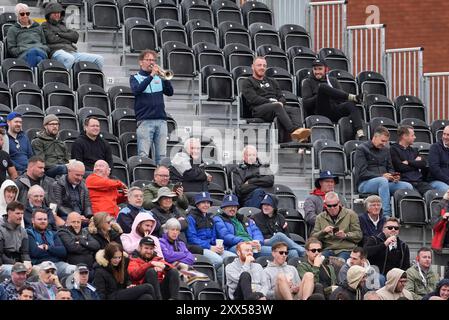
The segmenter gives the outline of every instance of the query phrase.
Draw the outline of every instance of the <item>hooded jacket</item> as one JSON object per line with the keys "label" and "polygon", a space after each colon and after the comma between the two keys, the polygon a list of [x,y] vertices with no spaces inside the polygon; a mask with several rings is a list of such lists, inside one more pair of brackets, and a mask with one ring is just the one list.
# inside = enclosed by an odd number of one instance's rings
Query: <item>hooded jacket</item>
{"label": "hooded jacket", "polygon": [[[137,285],[145,283],[145,275],[146,271],[150,268],[154,268],[151,262],[160,262],[165,263],[165,260],[163,258],[153,254],[152,258],[147,260],[142,258],[137,250],[132,253],[128,267],[128,271],[129,277],[133,284]],[[165,268],[162,272],[157,272],[158,280],[163,282],[165,275]],[[170,268],[167,266],[166,264],[166,268]]]}
{"label": "hooded jacket", "polygon": [[363,297],[367,290],[364,286],[360,286],[360,282],[361,282],[366,273],[365,267],[357,266],[352,266],[348,271],[348,276],[346,281],[331,293],[329,300],[338,300],[341,295],[347,300],[363,300]]}
{"label": "hooded jacket", "polygon": [[184,263],[188,265],[193,265],[195,259],[193,255],[187,248],[185,243],[181,240],[179,238],[174,241],[168,238],[167,233],[164,233],[160,240],[160,244],[163,255],[166,261],[173,264],[178,261],[179,262]]}
{"label": "hooded jacket", "polygon": [[[27,168],[28,163],[28,159],[32,157],[34,153],[32,146],[26,134],[22,131],[18,133],[16,138],[13,138],[8,132],[9,142],[9,154],[12,161],[16,169],[19,174],[23,173]],[[10,27],[9,31],[10,30],[14,27]],[[9,38],[8,40],[8,47],[9,45]]]}
{"label": "hooded jacket", "polygon": [[120,238],[122,242],[124,250],[125,251],[130,254],[138,248],[140,240],[143,238],[137,231],[138,226],[141,222],[149,220],[154,222],[152,229],[149,236],[154,240],[155,244],[155,251],[159,257],[164,258],[159,241],[157,237],[152,235],[153,232],[156,226],[156,221],[150,213],[146,212],[140,212],[136,217],[132,225],[131,232],[127,234],[122,234]]}
{"label": "hooded jacket", "polygon": [[405,288],[412,293],[414,300],[420,300],[426,295],[430,293],[435,289],[439,279],[438,275],[433,272],[430,268],[426,273],[420,267],[417,262],[406,270],[407,276],[407,282]]}
{"label": "hooded jacket", "polygon": [[440,280],[437,284],[435,290],[428,294],[424,296],[422,300],[429,300],[431,297],[436,296],[440,297],[440,291],[443,286],[449,286],[449,279],[445,279],[447,278]]}
{"label": "hooded jacket", "polygon": [[0,216],[6,215],[7,213],[6,209],[7,205],[5,198],[5,189],[10,186],[14,186],[17,190],[16,195],[14,200],[17,200],[19,192],[18,188],[14,181],[7,179],[1,184],[0,191]]}
{"label": "hooded jacket", "polygon": [[[156,207],[157,203],[153,203],[152,200],[156,199],[158,191],[161,187],[157,185],[154,181],[147,185],[143,188],[144,198],[143,207],[148,210],[151,210],[155,205]],[[185,194],[184,193],[181,197],[177,196],[175,202],[175,199],[173,199],[174,204],[179,208],[182,209],[182,212],[188,208],[189,203],[187,198]],[[174,184],[170,183],[166,186],[173,192],[173,190]]]}
{"label": "hooded jacket", "polygon": [[200,210],[196,208],[191,210],[188,216],[187,215],[188,226],[186,234],[189,245],[190,244],[201,246],[204,249],[210,249],[211,246],[215,246],[216,242],[216,236],[213,217],[211,213],[207,213],[204,215],[199,211]]}
{"label": "hooded jacket", "polygon": [[[351,251],[359,243],[362,238],[362,234],[357,214],[353,211],[347,208],[342,207],[335,221],[330,216],[326,210],[317,216],[314,229],[311,236],[318,238],[321,242],[322,240],[324,250],[333,250],[337,255],[343,251]],[[346,233],[346,238],[341,239],[332,234],[330,234],[322,231],[326,226],[333,226]]]}
{"label": "hooded jacket", "polygon": [[428,181],[438,180],[443,182],[449,185],[449,148],[446,148],[441,139],[439,141],[431,145],[429,152],[428,159],[429,173],[428,177]]}
{"label": "hooded jacket", "polygon": [[102,177],[96,174],[97,173],[92,173],[87,177],[86,182],[86,186],[89,191],[89,197],[91,202],[93,214],[100,212],[106,212],[113,217],[117,218],[119,211],[118,203],[122,203],[127,201],[127,196],[122,192],[118,191],[126,187],[120,180],[116,180],[106,177]]}
{"label": "hooded jacket", "polygon": [[[69,213],[73,211],[73,208],[71,196],[69,188],[73,188],[69,182],[66,175],[62,175],[53,185],[54,198],[57,205],[58,215],[65,219]],[[87,187],[82,180],[81,183],[75,188],[79,191],[80,205],[81,210],[80,214],[88,218],[92,217],[92,210]]]}
{"label": "hooded jacket", "polygon": [[361,229],[363,234],[362,245],[366,244],[367,240],[368,242],[369,237],[375,236],[381,233],[386,219],[383,215],[382,211],[381,211],[379,216],[379,220],[378,221],[377,226],[373,223],[369,216],[367,212],[363,213],[364,214],[359,215],[359,220]]}
{"label": "hooded jacket", "polygon": [[181,225],[181,239],[186,242],[186,238],[184,233],[187,228],[187,221],[184,214],[180,212],[176,206],[172,205],[170,209],[166,211],[159,206],[157,203],[151,210],[151,212],[157,223],[157,224],[154,230],[155,235],[160,237],[163,235],[163,231],[161,227],[164,224],[171,218],[178,219]]}
{"label": "hooded jacket", "polygon": [[267,280],[268,286],[268,290],[266,295],[268,300],[275,300],[276,298],[275,293],[277,277],[282,272],[286,277],[291,279],[293,286],[299,286],[301,282],[301,278],[300,278],[297,270],[294,266],[288,265],[286,261],[281,265],[276,264],[272,261],[269,261],[264,271]]}
{"label": "hooded jacket", "polygon": [[[44,32],[46,38],[47,44],[50,49],[50,56],[56,51],[61,49],[68,52],[73,52],[77,50],[76,46],[73,44],[78,41],[79,35],[75,30],[67,28],[67,27],[63,21],[65,15],[65,11],[62,6],[58,3],[49,3],[45,8],[45,14],[46,22],[42,22],[42,28]],[[61,12],[61,19],[57,21],[50,19],[50,13]]]}
{"label": "hooded jacket", "polygon": [[92,234],[93,238],[99,243],[100,247],[100,249],[104,249],[109,242],[114,242],[118,243],[122,245],[121,239],[120,236],[123,232],[120,226],[116,223],[112,223],[111,225],[111,229],[109,232],[109,239],[108,239],[101,234],[95,226],[95,225],[92,218],[88,226],[88,230],[91,235]]}
{"label": "hooded jacket", "polygon": [[266,296],[269,289],[269,287],[266,273],[260,264],[256,263],[251,263],[247,265],[242,262],[238,256],[233,262],[227,265],[225,269],[226,275],[226,284],[229,290],[229,296],[231,300],[234,300],[234,293],[237,287],[240,277],[243,272],[248,272],[251,276],[251,287],[253,292],[257,292],[261,293]]}
{"label": "hooded jacket", "polygon": [[[44,232],[46,241],[44,241],[43,234],[32,228],[27,229],[29,243],[30,255],[32,260],[32,264],[35,265],[39,264],[44,261],[50,261],[55,262],[64,261],[66,257],[67,253],[65,247],[56,232],[48,230]],[[44,250],[38,247],[40,244],[48,244],[48,250]]]}
{"label": "hooded jacket", "polygon": [[[23,174],[18,177],[15,181],[19,190],[18,201],[25,205],[28,201],[28,192],[32,185],[29,177],[25,171]],[[39,181],[39,185],[44,189],[45,193],[44,204],[47,206],[54,201],[53,192],[53,185],[55,181],[54,179],[48,176],[44,175]]]}
{"label": "hooded jacket", "polygon": [[260,163],[258,158],[254,164],[249,164],[245,162],[239,165],[234,169],[233,174],[233,179],[236,193],[239,198],[241,203],[244,203],[248,197],[252,192],[258,188],[269,188],[273,187],[274,183],[274,176],[271,171],[268,164],[266,165]]}
{"label": "hooded jacket", "polygon": [[81,229],[79,233],[76,233],[72,226],[65,226],[57,231],[57,235],[59,236],[67,251],[67,261],[69,264],[76,265],[80,263],[84,263],[91,269],[93,266],[95,253],[100,249],[100,245],[98,241],[90,234],[87,228]]}
{"label": "hooded jacket", "polygon": [[[243,241],[243,239],[235,235],[235,228],[230,218],[227,214],[223,212],[219,215],[214,216],[213,218],[217,237],[224,240],[224,248],[227,250],[232,247]],[[235,217],[243,226],[252,240],[258,240],[262,245],[264,241],[264,238],[260,230],[254,221],[242,215],[237,213]]]}
{"label": "hooded jacket", "polygon": [[369,238],[364,246],[364,250],[366,251],[368,259],[372,265],[376,265],[379,269],[379,272],[385,275],[393,268],[399,268],[403,270],[407,270],[410,266],[410,254],[408,245],[400,240],[397,236],[397,245],[395,249],[391,250],[385,246],[386,237],[383,232],[375,236]]}
{"label": "hooded jacket", "polygon": [[3,216],[5,217],[0,217],[0,264],[13,264],[16,262],[31,261],[29,253],[29,249],[28,236],[26,230],[21,226],[15,226],[7,222],[7,216]]}
{"label": "hooded jacket", "polygon": [[110,145],[103,139],[98,135],[94,141],[90,138],[83,132],[74,142],[72,146],[71,153],[72,158],[83,162],[85,166],[86,171],[93,171],[94,165],[97,160],[105,160],[108,164],[111,169],[113,165],[112,153]]}
{"label": "hooded jacket", "polygon": [[44,33],[40,24],[31,20],[31,24],[28,28],[26,27],[22,27],[19,22],[14,23],[8,30],[7,37],[7,46],[8,50],[12,57],[21,58],[25,54],[27,50],[34,48],[38,48],[42,50],[47,53],[49,52],[49,48],[46,44],[46,39]]}
{"label": "hooded jacket", "polygon": [[148,211],[142,207],[138,208],[129,204],[128,205],[120,210],[118,215],[117,222],[119,224],[123,231],[123,233],[130,233],[131,231],[132,225],[135,218],[140,212],[148,212],[152,215],[151,211]]}
{"label": "hooded jacket", "polygon": [[381,300],[396,300],[399,298],[404,297],[409,300],[413,300],[413,295],[408,290],[404,288],[401,292],[395,292],[398,283],[402,275],[406,272],[401,269],[397,268],[393,268],[387,273],[386,278],[386,282],[385,286],[375,292],[379,295]]}
{"label": "hooded jacket", "polygon": [[[35,155],[42,157],[45,161],[45,169],[47,170],[52,168],[58,165],[67,164],[69,160],[69,154],[67,149],[63,141],[59,140],[57,136],[48,135],[45,129],[36,134],[36,138],[32,140],[31,144],[33,148]],[[48,5],[54,4],[58,4],[56,3],[52,3]]]}
{"label": "hooded jacket", "polygon": [[273,205],[274,211],[271,217],[263,213],[263,211],[252,216],[252,218],[263,235],[264,239],[269,239],[278,232],[281,232],[285,234],[289,237],[290,235],[288,231],[288,225],[283,215],[278,213],[276,208],[277,208],[278,201],[276,197],[271,197],[273,201]]}
{"label": "hooded jacket", "polygon": [[325,77],[318,79],[316,78],[312,72],[309,77],[305,78],[303,82],[301,91],[303,100],[303,104],[306,110],[307,110],[307,114],[314,114],[317,100],[318,91],[320,85],[328,85],[328,81],[330,82],[333,88],[338,89],[343,89],[337,79],[333,77],[329,77],[327,73]]}

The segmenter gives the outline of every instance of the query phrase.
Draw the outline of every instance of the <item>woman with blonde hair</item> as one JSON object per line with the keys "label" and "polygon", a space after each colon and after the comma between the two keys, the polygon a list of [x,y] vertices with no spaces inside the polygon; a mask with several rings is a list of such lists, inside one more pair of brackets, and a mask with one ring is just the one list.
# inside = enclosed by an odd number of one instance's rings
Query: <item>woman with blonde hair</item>
{"label": "woman with blonde hair", "polygon": [[122,243],[120,239],[120,236],[123,232],[120,226],[116,222],[108,213],[104,212],[99,212],[92,217],[89,224],[88,229],[93,236],[100,244],[100,249],[104,249],[108,243],[113,242],[119,243],[121,245]]}

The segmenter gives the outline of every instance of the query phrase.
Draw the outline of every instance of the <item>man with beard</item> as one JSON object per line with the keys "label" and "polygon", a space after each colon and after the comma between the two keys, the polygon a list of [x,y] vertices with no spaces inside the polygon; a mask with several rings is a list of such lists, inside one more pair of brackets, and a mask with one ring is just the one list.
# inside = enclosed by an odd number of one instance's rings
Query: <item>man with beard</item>
{"label": "man with beard", "polygon": [[22,115],[16,112],[12,112],[7,115],[8,132],[9,142],[9,154],[12,161],[18,173],[21,174],[24,172],[27,167],[28,163],[28,159],[33,156],[33,150],[30,142],[26,134],[22,129]]}
{"label": "man with beard", "polygon": [[11,274],[11,278],[6,280],[0,284],[0,300],[18,300],[20,295],[19,290],[21,287],[27,284],[26,280],[29,272],[29,268],[25,264],[20,262],[16,262],[12,267]]}
{"label": "man with beard", "polygon": [[41,157],[45,162],[45,174],[53,178],[59,175],[66,174],[67,172],[67,164],[69,160],[69,154],[64,142],[59,139],[58,136],[60,125],[59,118],[53,114],[49,114],[44,118],[43,125],[43,130],[37,133],[36,138],[32,140],[31,144],[36,155]]}

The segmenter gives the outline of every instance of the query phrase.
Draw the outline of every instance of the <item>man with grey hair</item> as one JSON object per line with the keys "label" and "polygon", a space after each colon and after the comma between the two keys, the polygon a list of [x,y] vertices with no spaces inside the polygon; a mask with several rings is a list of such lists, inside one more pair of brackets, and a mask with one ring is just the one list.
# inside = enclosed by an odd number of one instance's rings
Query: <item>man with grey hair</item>
{"label": "man with grey hair", "polygon": [[365,199],[364,204],[366,212],[358,216],[363,236],[362,244],[364,245],[368,240],[371,236],[376,236],[382,232],[384,223],[385,223],[385,218],[382,213],[382,205],[381,198],[376,195],[371,195]]}
{"label": "man with grey hair", "polygon": [[57,180],[55,182],[53,186],[54,197],[56,202],[58,215],[65,220],[67,216],[70,212],[75,211],[81,214],[83,224],[87,224],[90,218],[93,214],[91,204],[89,197],[88,190],[83,180],[83,177],[85,173],[85,166],[81,161],[75,160],[68,163],[68,174],[62,176]]}
{"label": "man with grey hair", "polygon": [[142,212],[146,212],[153,216],[152,212],[147,210],[142,206],[144,197],[143,196],[143,192],[141,188],[137,187],[131,187],[128,191],[127,198],[128,196],[128,205],[124,207],[120,210],[118,215],[117,222],[120,226],[125,234],[131,232],[134,220],[138,214]]}
{"label": "man with grey hair", "polygon": [[355,248],[362,238],[362,234],[357,214],[350,209],[343,207],[337,193],[331,191],[325,195],[324,204],[324,211],[317,216],[314,229],[311,236],[315,237],[321,241],[323,245],[323,255],[327,257],[330,256],[337,256],[346,260],[349,258],[351,250]]}
{"label": "man with grey hair", "polygon": [[56,231],[58,227],[62,226],[66,223],[61,217],[57,216],[56,211],[53,212],[49,207],[45,205],[44,200],[45,192],[43,188],[38,185],[34,185],[29,189],[28,194],[28,199],[24,214],[24,222],[25,228],[30,228],[32,225],[32,214],[35,209],[41,209],[46,211],[48,216],[48,220],[49,226],[47,227],[51,230]]}
{"label": "man with grey hair", "polygon": [[204,165],[201,158],[201,143],[199,139],[191,137],[186,140],[184,144],[184,152],[179,152],[173,157],[171,166],[170,167],[170,176],[173,183],[177,184],[181,184],[185,192],[193,192],[208,191],[208,183],[212,181],[212,176],[204,170]]}

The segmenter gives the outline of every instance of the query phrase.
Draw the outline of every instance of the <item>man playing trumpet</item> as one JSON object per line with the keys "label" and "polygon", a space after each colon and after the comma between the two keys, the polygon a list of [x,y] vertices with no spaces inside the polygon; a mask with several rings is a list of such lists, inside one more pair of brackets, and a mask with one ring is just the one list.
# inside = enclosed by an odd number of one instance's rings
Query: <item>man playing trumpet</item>
{"label": "man playing trumpet", "polygon": [[166,156],[166,144],[168,132],[166,118],[164,99],[163,95],[173,96],[173,88],[168,78],[171,78],[166,71],[162,70],[157,64],[157,53],[152,50],[143,50],[139,56],[139,63],[140,69],[138,73],[130,76],[130,86],[135,96],[135,101],[134,106],[137,123],[137,141],[138,155],[148,157],[151,145],[154,143],[155,153],[155,161],[158,165],[161,159]]}

